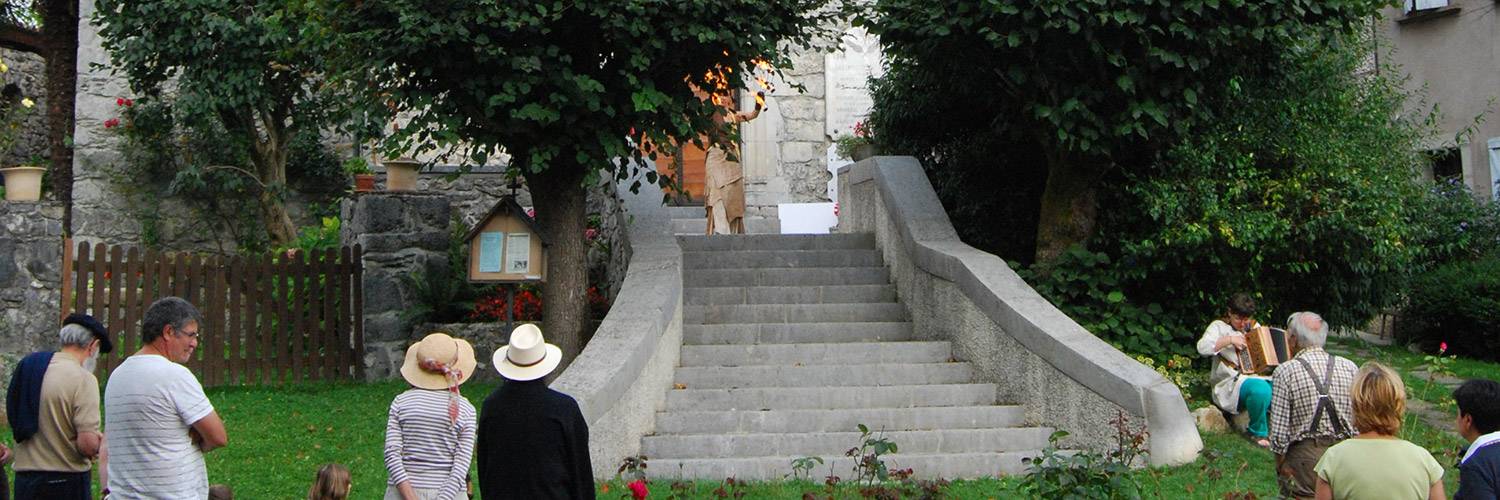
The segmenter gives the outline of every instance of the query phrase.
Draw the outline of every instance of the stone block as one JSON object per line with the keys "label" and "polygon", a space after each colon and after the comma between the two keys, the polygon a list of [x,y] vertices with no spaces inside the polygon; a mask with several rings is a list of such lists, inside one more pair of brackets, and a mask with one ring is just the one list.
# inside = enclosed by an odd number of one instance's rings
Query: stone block
{"label": "stone block", "polygon": [[883,342],[841,343],[694,345],[684,345],[681,350],[680,367],[701,366],[705,367],[728,366],[820,364],[915,363],[941,363],[950,361],[953,355],[949,342],[936,341],[914,342],[887,341]]}
{"label": "stone block", "polygon": [[784,172],[786,169],[785,165],[817,161],[825,157],[827,144],[821,140],[816,142],[784,142],[780,145],[782,161],[781,164]]}
{"label": "stone block", "polygon": [[1229,425],[1221,411],[1213,407],[1205,407],[1192,412],[1197,426],[1200,432],[1207,434],[1220,434],[1229,432]]}
{"label": "stone block", "polygon": [[406,322],[401,320],[396,312],[386,312],[378,314],[366,314],[364,320],[364,333],[368,343],[373,342],[405,342],[409,340],[410,333],[406,327]]}

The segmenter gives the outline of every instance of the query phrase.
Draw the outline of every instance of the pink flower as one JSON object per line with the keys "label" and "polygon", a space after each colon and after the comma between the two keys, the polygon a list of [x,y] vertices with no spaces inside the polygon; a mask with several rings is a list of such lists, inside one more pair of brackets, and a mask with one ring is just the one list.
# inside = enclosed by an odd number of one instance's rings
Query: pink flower
{"label": "pink flower", "polygon": [[637,480],[627,485],[631,492],[632,498],[635,500],[641,500],[646,499],[649,493],[646,483],[642,480]]}
{"label": "pink flower", "polygon": [[108,129],[108,128],[112,128],[120,124],[120,120],[117,118],[110,118],[104,122],[104,127]]}
{"label": "pink flower", "polygon": [[1445,353],[1448,348],[1448,346],[1446,342],[1441,342],[1439,348],[1439,354],[1441,354]]}
{"label": "pink flower", "polygon": [[838,203],[835,203],[834,207],[833,208],[833,212],[836,217],[839,216],[840,208]]}
{"label": "pink flower", "polygon": [[526,211],[527,216],[531,218],[535,218],[535,209],[533,208],[528,208]]}
{"label": "pink flower", "polygon": [[597,229],[592,228],[588,228],[585,232],[585,237],[589,240],[593,240],[597,237],[598,233]]}

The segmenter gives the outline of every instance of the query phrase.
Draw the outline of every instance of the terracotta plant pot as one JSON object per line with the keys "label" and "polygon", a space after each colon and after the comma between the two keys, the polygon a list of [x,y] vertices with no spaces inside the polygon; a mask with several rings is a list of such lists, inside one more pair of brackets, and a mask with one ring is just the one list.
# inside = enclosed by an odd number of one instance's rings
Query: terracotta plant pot
{"label": "terracotta plant pot", "polygon": [[47,169],[42,167],[28,166],[20,166],[0,169],[0,174],[3,174],[5,187],[5,200],[10,201],[39,201],[41,193],[41,183],[43,174]]}
{"label": "terracotta plant pot", "polygon": [[406,158],[386,160],[382,162],[387,171],[386,191],[409,191],[416,190],[418,170],[422,163]]}
{"label": "terracotta plant pot", "polygon": [[857,162],[874,156],[878,154],[878,150],[875,144],[862,144],[855,147],[851,154],[851,160]]}
{"label": "terracotta plant pot", "polygon": [[357,174],[354,176],[355,190],[357,192],[370,192],[375,190],[375,182],[376,176],[373,174]]}

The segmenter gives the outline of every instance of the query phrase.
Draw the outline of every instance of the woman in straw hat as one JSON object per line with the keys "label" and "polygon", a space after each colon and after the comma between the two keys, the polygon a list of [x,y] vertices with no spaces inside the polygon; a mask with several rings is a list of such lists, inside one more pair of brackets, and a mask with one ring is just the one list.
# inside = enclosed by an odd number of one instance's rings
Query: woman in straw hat
{"label": "woman in straw hat", "polygon": [[588,451],[588,428],[577,403],[572,397],[548,388],[543,379],[560,365],[561,352],[557,346],[546,343],[540,330],[535,325],[525,324],[513,330],[508,345],[500,348],[493,354],[493,365],[505,380],[484,402],[480,422],[478,450],[480,491],[484,499],[594,499],[595,495],[592,469]]}
{"label": "woman in straw hat", "polygon": [[477,364],[472,347],[468,342],[442,333],[433,333],[408,348],[400,374],[413,387],[397,396],[390,407],[385,442],[384,457],[389,476],[385,500],[424,500],[461,498],[465,493],[476,433],[476,410],[459,392],[459,387],[471,377]]}

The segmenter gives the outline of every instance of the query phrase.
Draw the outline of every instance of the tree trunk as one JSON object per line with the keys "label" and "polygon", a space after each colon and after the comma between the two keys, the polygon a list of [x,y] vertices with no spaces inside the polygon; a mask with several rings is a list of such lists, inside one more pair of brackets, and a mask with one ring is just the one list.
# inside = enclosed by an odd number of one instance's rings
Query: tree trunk
{"label": "tree trunk", "polygon": [[548,340],[558,346],[563,354],[563,367],[567,366],[583,349],[582,338],[587,308],[587,247],[584,235],[586,228],[586,191],[583,185],[587,166],[563,163],[552,165],[541,173],[524,173],[535,207],[536,217],[546,248],[546,279],[542,287],[544,334]]}
{"label": "tree trunk", "polygon": [[1049,158],[1049,171],[1041,201],[1037,231],[1035,263],[1045,267],[1074,245],[1084,245],[1096,228],[1097,214],[1096,186],[1108,169],[1109,162],[1101,159],[1082,159],[1063,155],[1051,154]]}
{"label": "tree trunk", "polygon": [[77,71],[78,31],[79,16],[77,0],[47,0],[42,5],[44,41],[46,48],[46,108],[47,138],[49,147],[52,190],[55,197],[64,206],[63,223],[64,233],[71,235],[73,171],[73,149],[68,139],[73,135]]}
{"label": "tree trunk", "polygon": [[274,247],[289,244],[296,239],[296,228],[281,196],[287,185],[287,173],[286,168],[289,152],[289,139],[294,132],[291,128],[279,125],[274,118],[261,122],[265,128],[263,136],[253,119],[249,118],[253,113],[241,110],[221,110],[219,114],[222,122],[234,132],[246,135],[251,141],[250,157],[256,168],[260,190],[258,201],[266,231]]}

